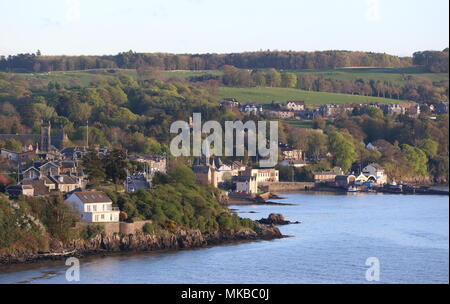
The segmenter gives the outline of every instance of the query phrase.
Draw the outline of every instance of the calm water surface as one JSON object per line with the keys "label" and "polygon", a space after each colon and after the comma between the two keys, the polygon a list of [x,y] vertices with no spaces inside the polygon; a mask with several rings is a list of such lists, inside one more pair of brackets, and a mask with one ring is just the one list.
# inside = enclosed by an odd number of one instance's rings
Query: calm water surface
{"label": "calm water surface", "polygon": [[[267,216],[271,213],[283,213],[288,220],[302,222],[302,224],[279,227],[283,233],[292,237],[278,240],[236,244],[203,249],[164,253],[153,253],[90,258],[81,260],[81,283],[365,283],[366,258],[377,257],[381,265],[381,283],[449,283],[449,196],[353,195],[312,194],[287,194],[282,202],[296,204],[292,206],[231,206],[239,211],[241,216],[257,219]],[[67,268],[62,261],[51,263],[0,268],[0,283],[66,283],[65,272]]]}

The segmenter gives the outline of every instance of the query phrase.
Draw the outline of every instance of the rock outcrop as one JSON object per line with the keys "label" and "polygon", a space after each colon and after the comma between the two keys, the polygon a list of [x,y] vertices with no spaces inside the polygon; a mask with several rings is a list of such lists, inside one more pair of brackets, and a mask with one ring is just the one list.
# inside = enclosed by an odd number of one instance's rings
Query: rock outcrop
{"label": "rock outcrop", "polygon": [[267,225],[283,225],[296,224],[300,224],[300,222],[293,222],[285,220],[284,216],[281,214],[270,214],[268,218],[264,219],[265,218],[258,220],[259,223]]}
{"label": "rock outcrop", "polygon": [[17,253],[0,254],[0,264],[30,263],[45,260],[52,260],[65,258],[71,256],[81,257],[89,255],[114,252],[139,252],[165,250],[176,250],[192,248],[196,248],[232,242],[259,240],[268,240],[284,237],[277,227],[261,225],[261,228],[257,232],[251,229],[243,229],[236,231],[220,231],[212,233],[203,233],[199,230],[193,230],[179,229],[175,231],[162,231],[157,234],[144,234],[142,233],[133,235],[105,234],[98,235],[88,240],[77,239],[64,243],[53,240],[50,244],[50,252],[46,253],[33,253],[27,252]]}

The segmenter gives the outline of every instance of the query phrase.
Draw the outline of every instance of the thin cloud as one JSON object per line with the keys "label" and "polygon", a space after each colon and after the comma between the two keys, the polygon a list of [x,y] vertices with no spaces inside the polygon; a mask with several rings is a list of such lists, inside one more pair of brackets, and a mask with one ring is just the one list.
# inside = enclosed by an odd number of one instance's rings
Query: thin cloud
{"label": "thin cloud", "polygon": [[72,22],[80,20],[81,16],[81,5],[79,0],[66,0],[66,20],[70,22]]}
{"label": "thin cloud", "polygon": [[366,15],[366,20],[370,22],[374,22],[380,20],[381,16],[380,15],[380,1],[378,0],[366,0],[366,5],[367,7],[365,17]]}

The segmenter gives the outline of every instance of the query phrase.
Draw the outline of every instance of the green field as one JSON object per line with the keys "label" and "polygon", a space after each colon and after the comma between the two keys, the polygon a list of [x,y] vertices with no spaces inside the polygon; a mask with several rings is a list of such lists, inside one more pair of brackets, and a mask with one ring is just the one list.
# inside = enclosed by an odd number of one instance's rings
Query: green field
{"label": "green field", "polygon": [[[411,77],[421,77],[429,79],[434,82],[437,82],[449,78],[449,75],[444,73],[425,73],[422,68],[414,67],[409,68],[354,68],[326,70],[300,70],[289,71],[298,74],[313,74],[320,75],[327,79],[344,80],[354,81],[360,79],[367,81],[373,80],[377,80],[394,84],[401,85],[405,84]],[[32,73],[26,74],[18,74],[26,78],[47,81],[57,81],[65,85],[71,85],[88,86],[93,82],[101,80],[109,80],[114,78],[120,74],[125,74],[137,79],[137,74],[136,70],[130,69],[116,69],[112,70],[100,69],[98,70],[63,72],[56,72],[36,74]],[[175,77],[186,79],[193,76],[213,75],[218,76],[222,75],[222,71],[216,70],[200,71],[178,70],[176,71],[163,71],[162,74],[167,78]]]}
{"label": "green field", "polygon": [[218,70],[198,71],[191,71],[181,70],[183,71],[177,70],[179,71],[165,71],[164,74],[167,77],[173,77],[182,78],[186,79],[190,77],[201,76],[207,75],[220,76],[224,73]]}
{"label": "green field", "polygon": [[333,93],[303,91],[298,89],[276,88],[242,88],[220,87],[219,98],[235,98],[241,102],[253,102],[261,104],[267,104],[273,101],[282,102],[289,100],[304,100],[306,104],[312,105],[331,104],[337,104],[354,103],[358,104],[369,103],[382,103],[386,104],[393,103],[404,103],[408,101],[374,97],[368,97],[356,95],[352,95]]}
{"label": "green field", "polygon": [[307,120],[283,120],[282,122],[290,125],[295,128],[313,129],[313,121]]}
{"label": "green field", "polygon": [[[105,70],[94,70],[90,71],[80,71],[62,72],[40,73],[38,74],[34,73],[20,74],[16,74],[29,80],[35,80],[45,82],[57,82],[65,86],[79,86],[83,87],[90,86],[92,82],[105,81],[112,80],[118,76],[118,72],[114,73],[109,73]],[[123,70],[120,72],[132,76],[136,78],[136,70]]]}
{"label": "green field", "polygon": [[[16,74],[27,79],[45,82],[57,82],[66,86],[79,86],[83,87],[90,86],[92,82],[107,81],[112,80],[118,76],[124,74],[137,79],[138,77],[137,71],[133,69],[113,69],[109,70],[105,69],[97,69],[99,70],[77,71],[60,72],[40,73],[30,73]],[[178,78],[187,79],[190,77],[208,75],[220,76],[223,73],[219,71],[163,71],[162,74],[164,78]]]}
{"label": "green field", "polygon": [[355,81],[362,78],[364,81],[376,80],[393,83],[391,84],[401,85],[405,84],[411,77],[421,77],[430,79],[433,82],[437,82],[449,78],[449,75],[444,73],[425,73],[422,68],[416,67],[412,67],[410,68],[352,68],[344,69],[322,70],[312,70],[290,71],[299,74],[316,74],[328,79],[343,80]]}

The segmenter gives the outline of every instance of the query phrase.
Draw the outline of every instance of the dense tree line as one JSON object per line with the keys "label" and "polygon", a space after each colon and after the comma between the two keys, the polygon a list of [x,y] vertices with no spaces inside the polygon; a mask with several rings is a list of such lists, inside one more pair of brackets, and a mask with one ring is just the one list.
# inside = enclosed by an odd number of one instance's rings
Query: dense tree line
{"label": "dense tree line", "polygon": [[190,55],[184,54],[146,53],[125,52],[109,56],[42,56],[39,51],[35,54],[19,54],[14,56],[0,57],[0,71],[21,72],[41,72],[120,68],[125,69],[134,69],[146,67],[152,67],[167,70],[213,70],[218,69],[225,65],[230,65],[245,69],[265,69],[269,68],[294,70],[309,69],[330,69],[355,66],[376,67],[404,67],[411,66],[411,58],[394,56],[382,53],[342,51],[299,52],[289,51],[266,51],[224,54],[196,54]]}
{"label": "dense tree line", "polygon": [[413,64],[423,66],[430,72],[435,73],[449,73],[449,48],[447,48],[441,52],[437,51],[431,51],[417,52],[413,54]]}

